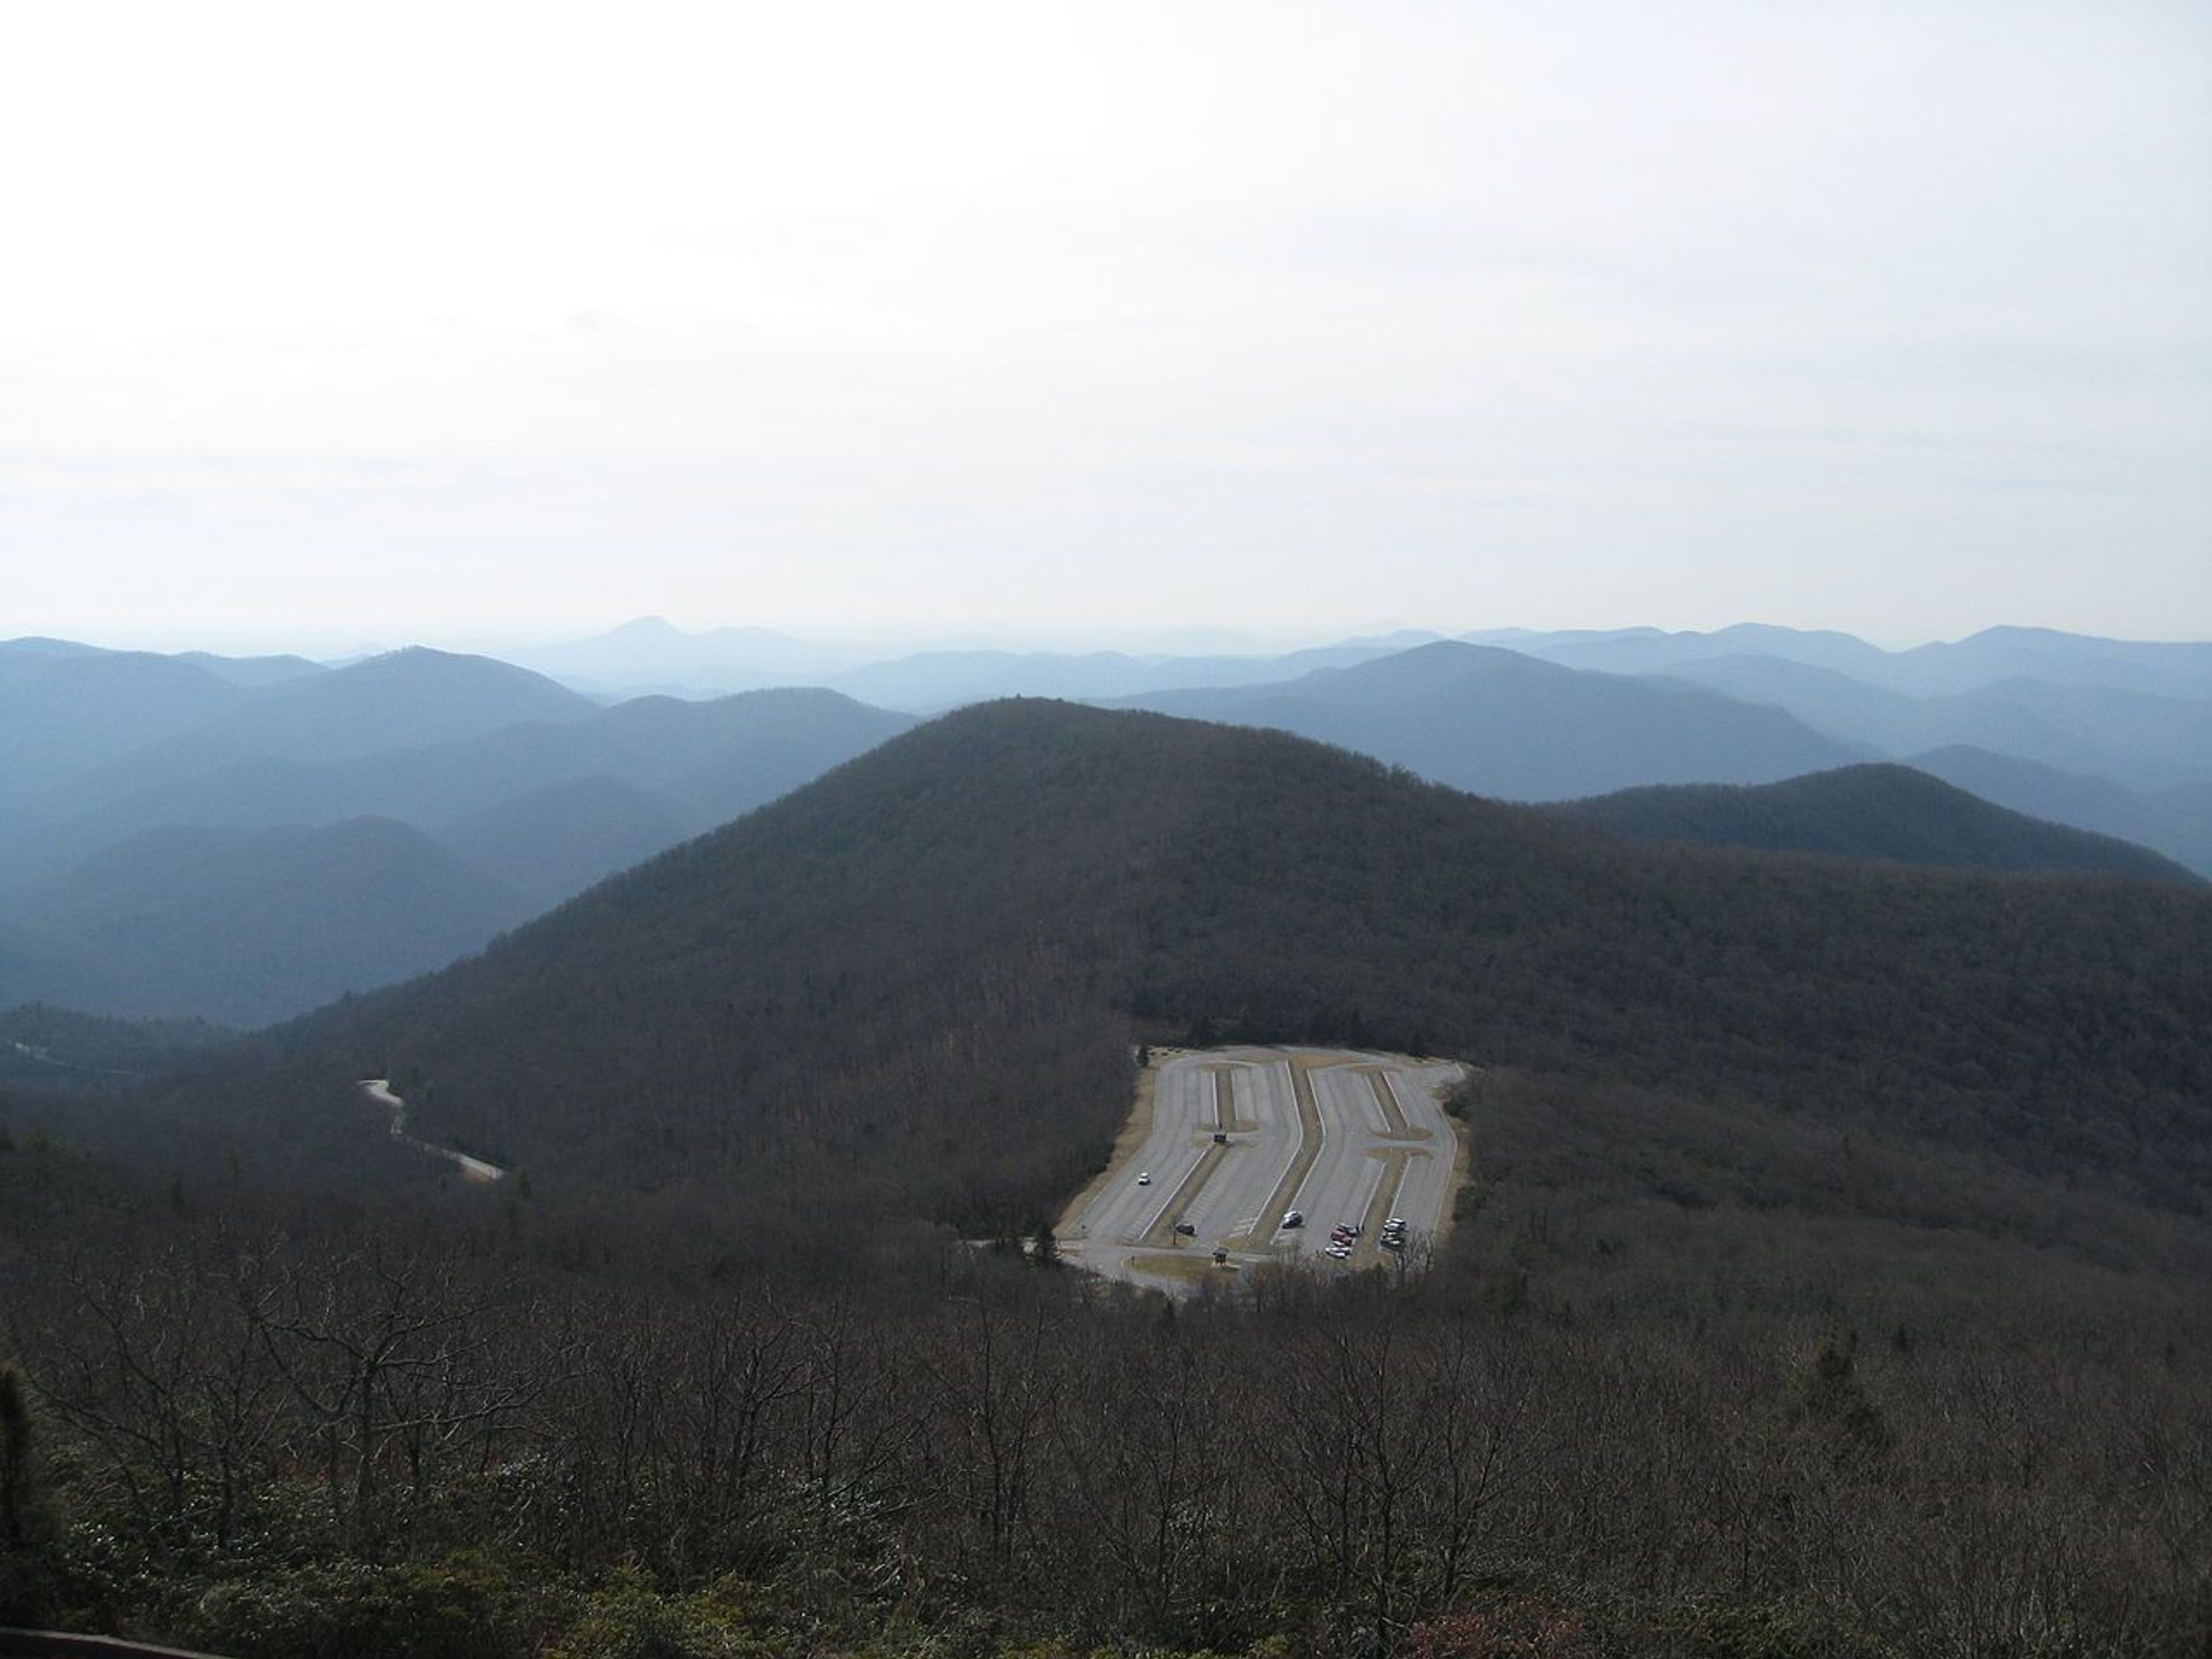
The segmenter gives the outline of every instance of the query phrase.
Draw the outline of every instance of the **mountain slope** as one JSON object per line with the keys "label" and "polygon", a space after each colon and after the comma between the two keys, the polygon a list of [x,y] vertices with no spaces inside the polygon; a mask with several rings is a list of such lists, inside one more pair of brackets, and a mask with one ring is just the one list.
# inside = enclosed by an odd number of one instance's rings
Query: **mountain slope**
{"label": "mountain slope", "polygon": [[2008,811],[1922,772],[1897,764],[1867,764],[1761,786],[1655,786],[1558,805],[1553,811],[1633,841],[1694,842],[1990,870],[2098,872],[2198,885],[2192,872],[2148,848]]}
{"label": "mountain slope", "polygon": [[1815,729],[1843,740],[1868,744],[1894,757],[1952,746],[1971,746],[2129,785],[2154,787],[2212,774],[2212,703],[2087,686],[2011,679],[1941,696],[1912,696],[1881,689],[1841,674],[1772,657],[1746,656],[1700,659],[1675,665],[1669,673],[1732,696],[1783,708]]}
{"label": "mountain slope", "polygon": [[486,872],[521,899],[532,915],[549,908],[611,872],[641,862],[685,838],[685,817],[676,804],[603,774],[529,789],[438,830],[436,839],[467,864]]}
{"label": "mountain slope", "polygon": [[450,653],[417,647],[386,653],[320,675],[283,681],[192,734],[196,746],[231,753],[320,761],[388,748],[456,741],[526,720],[566,720],[583,718],[595,710],[592,702],[542,676],[489,658]]}
{"label": "mountain slope", "polygon": [[240,1032],[198,1021],[126,1021],[34,1003],[0,1011],[0,1083],[59,1091],[113,1091],[186,1061],[192,1056],[237,1039]]}
{"label": "mountain slope", "polygon": [[[701,703],[646,697],[571,718],[526,720],[451,742],[389,749],[325,762],[279,757],[201,756],[202,764],[167,775],[111,777],[105,799],[66,800],[0,840],[0,867],[35,868],[35,856],[61,848],[97,848],[150,829],[177,823],[254,829],[372,816],[396,818],[441,837],[461,821],[497,812],[512,800],[559,785],[603,776],[656,798],[648,804],[632,798],[638,818],[628,838],[614,834],[610,846],[659,848],[757,805],[912,725],[911,718],[865,707],[826,690],[755,692]],[[609,863],[591,872],[595,878],[621,866]]]}
{"label": "mountain slope", "polygon": [[796,1203],[974,1218],[1049,1208],[1095,1167],[1126,1108],[1130,1030],[1363,1042],[1459,1054],[1491,1066],[1750,1110],[1787,1105],[1804,1123],[1944,1146],[2148,1202],[2200,1206],[2212,1165],[2212,898],[2153,884],[1988,876],[1690,849],[1641,850],[1284,736],[1045,703],[989,704],[923,726],[775,804],[609,882],[436,977],[328,1010],[270,1036],[261,1052],[282,1090],[225,1075],[185,1101],[262,1102],[273,1121],[315,1106],[305,1078],[338,1099],[357,1075],[392,1075],[422,1094],[425,1131],[528,1163],[549,1182],[684,1188],[783,1215]]}
{"label": "mountain slope", "polygon": [[2147,846],[2173,858],[2199,875],[2212,876],[2212,784],[2144,792],[2131,791],[2101,777],[2083,775],[1969,745],[1953,745],[1908,757],[1910,765],[2013,811]]}
{"label": "mountain slope", "polygon": [[[0,830],[0,871],[40,866],[42,851],[56,847],[94,848],[133,830],[172,822],[248,822],[262,827],[285,820],[264,815],[145,813],[128,803],[166,792],[206,793],[205,779],[228,767],[313,768],[381,750],[459,741],[523,721],[573,721],[598,712],[591,702],[544,678],[490,659],[455,655],[416,647],[366,659],[342,669],[246,690],[173,659],[153,659],[171,672],[191,672],[221,689],[229,701],[159,737],[74,771],[38,802],[34,820]],[[237,800],[237,791],[220,783],[210,792],[227,805]]]}
{"label": "mountain slope", "polygon": [[2099,686],[2154,696],[2201,700],[2212,699],[2212,642],[2122,641],[2039,628],[1998,625],[1955,642],[1933,642],[1897,654],[1896,684],[1926,694],[1964,690],[2009,679],[2027,679],[2062,685]]}
{"label": "mountain slope", "polygon": [[248,692],[204,666],[153,653],[108,652],[55,641],[20,640],[0,644],[0,805],[20,804],[98,766],[213,719],[248,702]]}
{"label": "mountain slope", "polygon": [[1690,685],[1577,672],[1502,649],[1443,641],[1340,670],[1323,670],[1283,685],[1154,693],[1121,700],[1121,704],[1186,717],[1277,728],[1358,750],[1460,788],[1504,799],[1537,800],[1581,797],[1641,784],[1680,781],[1765,782],[1863,758],[1863,753],[1814,732],[1781,710],[1753,706]]}
{"label": "mountain slope", "polygon": [[475,948],[529,914],[523,902],[411,829],[388,820],[362,818],[334,825],[251,832],[173,827],[133,838],[11,896],[9,920],[23,937],[41,942],[99,975],[105,986],[87,995],[70,975],[13,988],[10,1000],[66,1003],[102,1014],[198,1018],[252,1026],[437,966]]}
{"label": "mountain slope", "polygon": [[199,666],[234,684],[246,687],[262,687],[318,676],[329,672],[325,665],[294,654],[248,657],[230,657],[206,652],[194,651],[179,653],[177,659]]}

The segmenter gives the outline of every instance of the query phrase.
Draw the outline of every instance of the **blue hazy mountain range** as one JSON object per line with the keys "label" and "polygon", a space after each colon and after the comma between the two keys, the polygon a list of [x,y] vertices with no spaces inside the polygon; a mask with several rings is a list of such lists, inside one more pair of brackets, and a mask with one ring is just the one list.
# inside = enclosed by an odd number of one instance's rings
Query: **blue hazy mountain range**
{"label": "blue hazy mountain range", "polygon": [[[939,651],[862,663],[761,629],[690,634],[647,618],[533,658],[562,665],[576,684],[493,658],[410,648],[331,667],[299,658],[124,652],[46,638],[0,642],[0,1006],[36,998],[111,1012],[258,1022],[438,964],[621,870],[793,789],[911,726],[921,713],[1003,695],[1054,696],[1291,731],[1370,754],[1453,787],[1520,801],[1563,800],[1659,785],[1759,785],[1894,760],[2017,813],[2151,848],[2202,873],[2212,867],[2212,646],[2136,644],[2027,629],[1994,629],[1957,644],[1891,653],[1849,635],[1748,625],[1709,634],[1509,632],[1456,640],[1410,629],[1268,656]],[[1862,772],[1849,795],[1861,820],[1881,810],[1900,819],[1870,855],[1987,863],[1992,846],[2033,866],[2156,870],[2140,857],[1975,816],[1953,795]],[[1849,851],[1812,823],[1838,793],[1815,787],[1775,804],[1705,799],[1681,836]],[[1663,814],[1648,800],[1614,827],[1643,834]],[[750,676],[781,688],[702,696]],[[618,696],[624,684],[661,684],[681,695]]]}

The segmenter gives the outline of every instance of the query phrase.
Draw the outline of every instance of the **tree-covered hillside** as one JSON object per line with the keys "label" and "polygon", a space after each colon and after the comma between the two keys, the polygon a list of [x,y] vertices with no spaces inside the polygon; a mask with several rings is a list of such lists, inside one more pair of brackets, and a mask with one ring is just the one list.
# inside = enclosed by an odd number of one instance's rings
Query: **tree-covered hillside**
{"label": "tree-covered hillside", "polygon": [[[194,1059],[146,1097],[0,1087],[0,1332],[34,1393],[51,1522],[0,1548],[0,1609],[273,1659],[373,1655],[793,1654],[1056,1659],[1098,1649],[1267,1659],[1819,1656],[2200,1652],[2212,1605],[2203,1559],[2209,1063],[2212,898],[2118,878],[1997,876],[1708,848],[1644,849],[1285,737],[1043,703],[1006,703],[945,719],[579,897],[471,962]],[[931,1219],[1026,1231],[1093,1168],[1127,1104],[1134,1038],[1318,1037],[1454,1052],[1476,1068],[1459,1099],[1475,1172],[1433,1271],[1320,1278],[1260,1270],[1176,1310],[1007,1249],[975,1249]],[[391,1074],[420,1128],[519,1166],[495,1188],[468,1187],[391,1137],[355,1080]]]}
{"label": "tree-covered hillside", "polygon": [[[96,854],[70,872],[0,897],[0,915],[28,936],[97,965],[105,993],[88,1005],[104,1012],[137,1017],[206,1018],[248,1027],[452,961],[532,913],[523,899],[410,827],[386,818],[363,817],[332,824],[246,831],[177,826],[146,832]],[[59,996],[40,986],[33,996]]]}
{"label": "tree-covered hillside", "polygon": [[1099,1160],[1127,1097],[1127,1045],[1134,1033],[1358,1042],[1461,1055],[1479,1065],[1799,1114],[1804,1120],[1943,1144],[2180,1210],[2197,1206],[2212,1176],[2212,898],[2167,886],[2110,878],[1993,876],[1688,848],[1641,849],[1284,736],[1038,702],[1003,702],[945,718],[848,765],[785,800],[606,883],[443,975],[331,1009],[277,1034],[264,1051],[299,1078],[392,1074],[421,1095],[422,1122],[554,1182],[739,1190],[775,1204],[810,1188],[932,1215],[971,1218],[1048,1209]]}
{"label": "tree-covered hillside", "polygon": [[1900,764],[1869,764],[1822,772],[1765,786],[1688,785],[1654,786],[1558,805],[1555,813],[1638,842],[1690,842],[1989,870],[2079,871],[2201,885],[2194,873],[2144,847],[2008,811],[1942,781]]}

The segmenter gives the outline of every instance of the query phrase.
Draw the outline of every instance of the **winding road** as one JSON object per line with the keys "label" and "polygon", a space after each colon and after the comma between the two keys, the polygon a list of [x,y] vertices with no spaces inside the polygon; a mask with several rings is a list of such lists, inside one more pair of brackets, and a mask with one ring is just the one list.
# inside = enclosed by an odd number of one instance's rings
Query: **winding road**
{"label": "winding road", "polygon": [[412,1135],[406,1132],[406,1109],[403,1097],[392,1090],[388,1078],[360,1079],[358,1086],[375,1103],[391,1114],[390,1132],[393,1139],[417,1151],[447,1160],[459,1167],[465,1179],[479,1183],[493,1182],[503,1179],[508,1171],[500,1166],[449,1148],[438,1146]]}

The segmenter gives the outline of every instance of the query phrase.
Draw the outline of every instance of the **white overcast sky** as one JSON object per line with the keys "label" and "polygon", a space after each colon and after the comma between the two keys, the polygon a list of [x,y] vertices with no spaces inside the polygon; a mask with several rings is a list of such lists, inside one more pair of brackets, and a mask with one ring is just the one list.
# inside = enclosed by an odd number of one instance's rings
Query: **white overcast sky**
{"label": "white overcast sky", "polygon": [[689,627],[757,623],[813,635],[939,632],[1132,645],[1191,625],[1326,638],[1387,619],[1443,629],[1768,621],[1846,628],[1895,645],[2016,621],[2141,637],[2212,637],[2212,9],[2196,0],[1698,3],[971,3],[514,6],[0,0],[0,629],[167,647],[559,637],[656,611]]}

